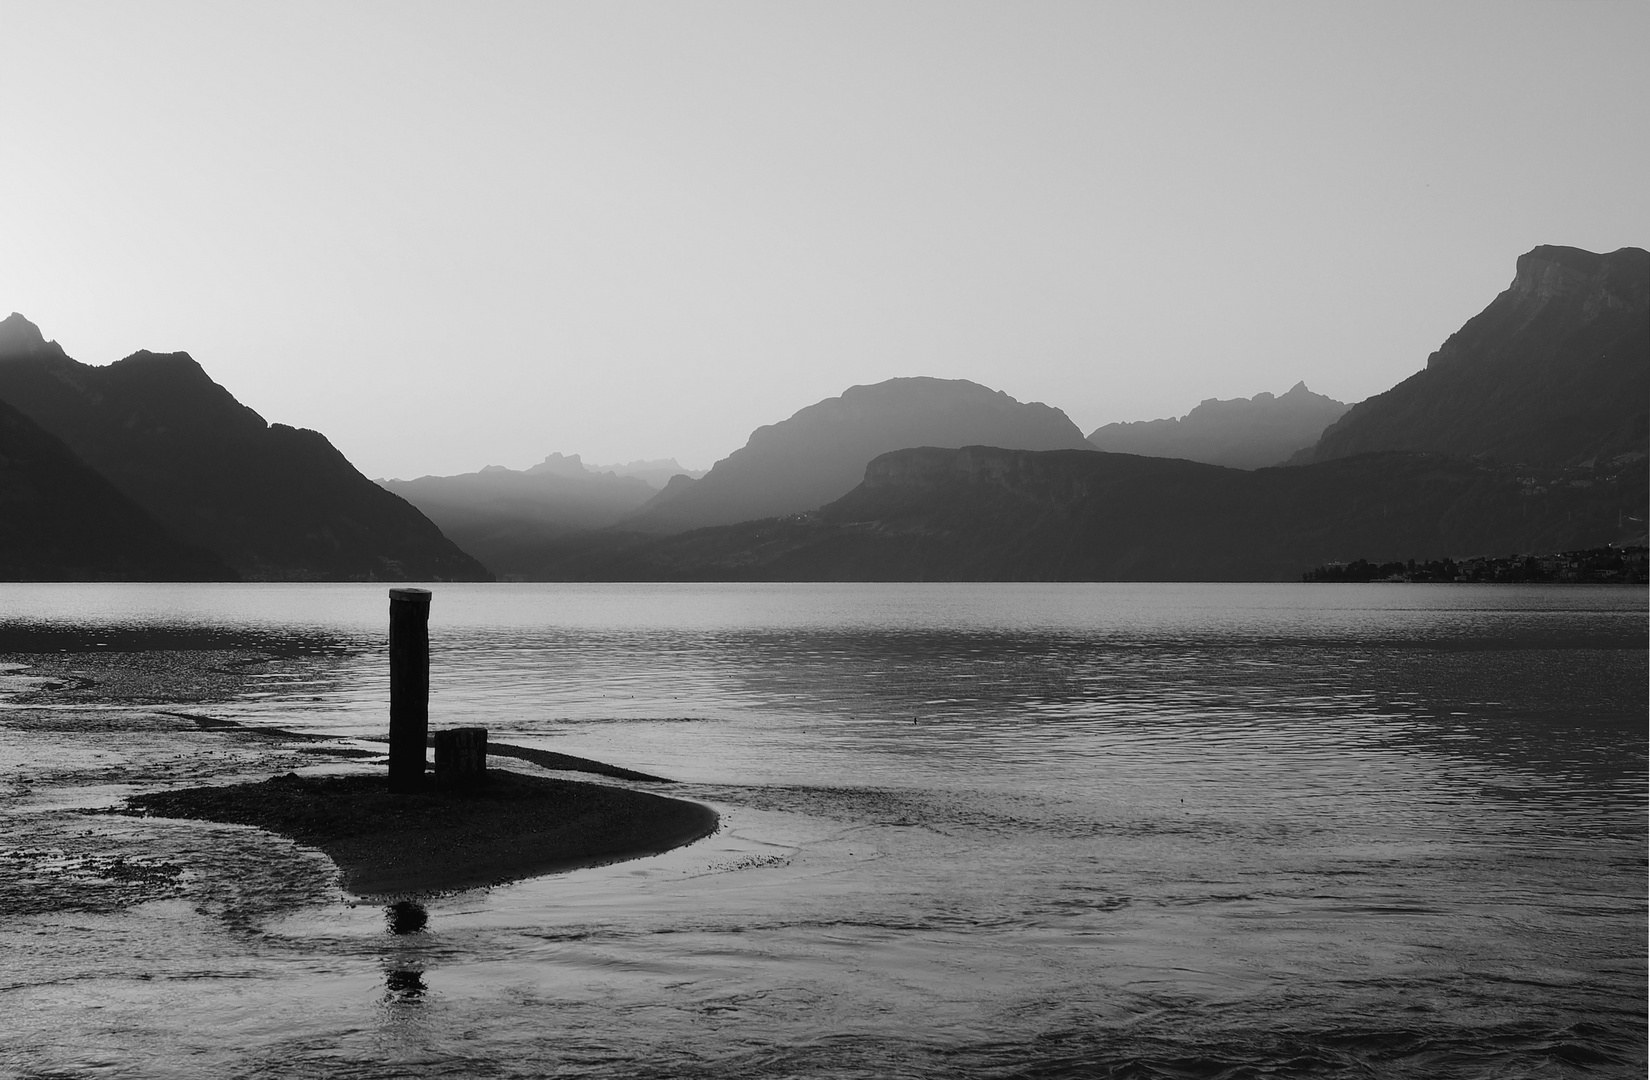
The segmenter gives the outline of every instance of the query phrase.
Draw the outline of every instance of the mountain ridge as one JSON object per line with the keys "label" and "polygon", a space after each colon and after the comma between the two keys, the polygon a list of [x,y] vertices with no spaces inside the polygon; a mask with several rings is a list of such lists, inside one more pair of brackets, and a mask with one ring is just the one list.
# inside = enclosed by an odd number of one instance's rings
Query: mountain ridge
{"label": "mountain ridge", "polygon": [[1206,399],[1182,417],[1108,424],[1090,432],[1086,439],[1099,450],[1190,460],[1245,469],[1281,464],[1296,452],[1314,445],[1326,427],[1345,413],[1350,406],[1309,390],[1303,380],[1281,395],[1262,392],[1251,398]]}
{"label": "mountain ridge", "polygon": [[1241,470],[1176,458],[1065,449],[1025,450],[987,445],[909,447],[872,457],[857,487],[816,510],[697,529],[661,539],[604,537],[599,546],[571,544],[540,559],[541,572],[586,579],[784,580],[1292,580],[1315,565],[1366,558],[1415,561],[1643,544],[1650,511],[1646,421],[1650,394],[1650,253],[1628,247],[1603,256],[1572,248],[1539,247],[1519,258],[1513,283],[1431,355],[1426,368],[1384,393],[1350,408],[1292,466]]}
{"label": "mountain ridge", "polygon": [[684,481],[673,478],[664,490],[622,524],[636,530],[664,533],[812,510],[852,489],[862,478],[865,465],[879,453],[908,446],[930,444],[959,446],[981,441],[1002,442],[1030,449],[1087,448],[1081,432],[1063,411],[1039,402],[1025,403],[974,382],[918,376],[852,386],[839,395],[802,408],[785,420],[755,429],[744,446],[716,463],[702,478]]}
{"label": "mountain ridge", "polygon": [[[1336,561],[1313,537],[1369,541],[1354,557],[1417,558],[1495,553],[1496,546],[1590,547],[1644,531],[1644,476],[1650,433],[1650,253],[1632,247],[1605,254],[1545,245],[1519,256],[1513,282],[1429,356],[1425,367],[1389,390],[1348,408],[1298,384],[1283,395],[1203,402],[1181,419],[1102,427],[1092,434],[1158,438],[1155,458],[1097,450],[1061,410],[964,380],[912,377],[856,386],[761,428],[699,479],[673,474],[655,494],[644,480],[591,471],[577,455],[553,454],[524,473],[492,466],[473,475],[371,484],[321,434],[269,423],[212,380],[189,354],[140,351],[102,369],[77,363],[18,314],[0,322],[0,398],[180,539],[210,547],[243,576],[371,578],[487,574],[390,487],[468,486],[450,518],[524,577],[657,572],[671,578],[862,573],[881,581],[892,575],[1164,575],[1176,557],[1191,581],[1207,574],[1281,574],[1282,560]],[[1233,468],[1189,459],[1195,435],[1242,435],[1252,450],[1263,417],[1282,405],[1345,410],[1284,468]],[[392,506],[403,541],[415,533],[418,564],[385,553],[375,532]],[[559,520],[548,509],[556,484],[568,488]],[[582,519],[566,511],[574,495],[593,498]],[[1260,551],[1268,514],[1276,521],[1271,555]],[[11,435],[29,445],[48,445],[14,421]],[[13,489],[29,499],[29,477],[19,472]],[[30,460],[59,461],[54,449]]]}
{"label": "mountain ridge", "polygon": [[275,580],[487,580],[490,575],[409,504],[369,482],[318,432],[270,423],[212,379],[190,354],[138,351],[103,368],[78,363],[18,313],[0,322],[0,398],[67,446],[80,459],[182,541],[212,551],[244,578]]}
{"label": "mountain ridge", "polygon": [[1382,450],[1431,451],[1557,467],[1650,450],[1650,252],[1630,247],[1602,255],[1571,247],[1539,246],[1519,257],[1512,283],[1428,357],[1425,367],[1390,389],[1357,404],[1325,431],[1315,446],[1292,460],[1305,463]]}
{"label": "mountain ridge", "polygon": [[655,496],[655,489],[641,477],[589,472],[576,455],[553,454],[541,464],[522,471],[491,465],[474,473],[378,481],[379,485],[415,506],[453,540],[498,575],[507,579],[527,576],[532,551],[571,534],[600,529],[616,524]]}
{"label": "mountain ridge", "polygon": [[1570,550],[1641,538],[1646,514],[1647,463],[1638,461],[1578,484],[1560,473],[1534,485],[1525,470],[1487,465],[1439,454],[1383,452],[1304,466],[1241,470],[1178,459],[1075,450],[1024,451],[974,446],[958,449],[923,447],[878,456],[855,491],[813,513],[701,529],[666,537],[602,538],[602,543],[570,544],[559,554],[563,580],[923,581],[936,580],[1296,581],[1312,566],[1369,557],[1426,559],[1519,551]]}

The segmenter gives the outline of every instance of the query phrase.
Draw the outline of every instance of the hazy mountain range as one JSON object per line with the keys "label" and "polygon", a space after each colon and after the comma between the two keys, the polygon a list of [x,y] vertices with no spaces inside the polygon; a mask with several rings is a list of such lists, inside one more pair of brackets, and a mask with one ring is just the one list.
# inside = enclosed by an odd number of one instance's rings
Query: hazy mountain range
{"label": "hazy mountain range", "polygon": [[861,579],[1020,578],[1177,579],[1292,578],[1316,563],[1367,557],[1385,560],[1580,547],[1643,537],[1650,421],[1650,253],[1631,248],[1604,255],[1546,246],[1520,257],[1511,286],[1446,342],[1414,377],[1352,408],[1305,389],[1201,404],[1182,418],[1103,426],[1086,439],[1062,411],[965,381],[913,377],[853,388],[753,433],[746,445],[695,478],[668,460],[593,467],[559,452],[525,471],[493,467],[459,476],[368,482],[319,434],[267,423],[210,379],[188,355],[139,353],[101,369],[76,363],[18,314],[0,326],[0,577],[25,578],[481,579],[490,570],[511,578]]}
{"label": "hazy mountain range", "polygon": [[1207,399],[1182,418],[1108,424],[1088,434],[1088,441],[1099,450],[1159,457],[1177,458],[1250,470],[1284,463],[1293,454],[1314,446],[1326,427],[1341,417],[1350,406],[1310,391],[1302,381],[1279,397],[1266,392],[1247,399]]}
{"label": "hazy mountain range", "polygon": [[493,465],[473,473],[445,477],[427,476],[408,481],[379,481],[390,492],[409,501],[440,527],[441,531],[499,575],[528,576],[522,567],[531,562],[532,553],[547,542],[613,525],[643,506],[657,491],[640,477],[590,472],[579,465],[573,469],[559,467],[567,458],[546,468],[541,465],[521,472]]}
{"label": "hazy mountain range", "polygon": [[[554,451],[541,462],[521,471],[529,475],[552,474],[579,478],[609,474],[618,477],[633,477],[641,480],[655,490],[663,489],[674,476],[682,475],[693,479],[704,475],[706,470],[690,470],[683,467],[674,459],[636,460],[628,463],[608,465],[590,465],[583,462],[580,454],[565,455]],[[511,470],[495,465],[486,467],[480,472],[487,473]]]}
{"label": "hazy mountain range", "polygon": [[869,386],[857,386],[753,433],[746,445],[697,478],[679,472],[656,494],[636,478],[593,472],[575,455],[552,454],[543,464],[521,472],[494,467],[470,474],[381,483],[419,507],[450,536],[502,576],[531,578],[559,574],[560,542],[581,532],[608,527],[628,533],[664,534],[812,510],[851,491],[863,479],[868,462],[879,453],[911,445],[959,446],[982,442],[1011,448],[1042,449],[1087,447],[1080,430],[1061,411],[1039,403],[1027,404],[970,381],[904,377]]}
{"label": "hazy mountain range", "polygon": [[[521,551],[513,573],[578,579],[1293,578],[1312,565],[1364,557],[1425,559],[1476,553],[1561,550],[1643,538],[1646,518],[1647,290],[1650,256],[1631,248],[1604,257],[1565,248],[1538,248],[1519,260],[1512,285],[1429,360],[1428,370],[1353,410],[1298,385],[1284,396],[1205,402],[1182,419],[1101,427],[1089,443],[1130,448],[1135,454],[1048,452],[987,437],[968,441],[961,426],[879,457],[842,414],[839,398],[764,430],[694,486],[678,482],[630,518],[604,530]],[[816,512],[798,514],[799,503],[760,503],[806,446],[832,445],[843,460],[857,447],[866,463],[861,483],[835,501],[818,497]],[[938,409],[947,391],[971,401],[991,392],[972,384],[898,380],[849,392],[876,402],[883,424],[900,431],[899,412]],[[755,520],[658,537],[683,519],[660,521],[674,497],[685,502],[717,480],[723,521],[742,513]],[[1245,471],[1189,461],[1198,457],[1245,468],[1280,460],[1305,443],[1294,467]],[[1343,452],[1347,431],[1368,441],[1369,453]],[[806,438],[783,438],[787,424],[808,429]],[[1004,413],[1029,407],[1002,398]]]}
{"label": "hazy mountain range", "polygon": [[705,474],[684,469],[673,459],[638,461],[616,466],[588,466],[578,454],[566,455],[557,452],[523,471],[493,465],[469,474],[377,482],[387,490],[407,500],[435,522],[446,535],[499,574],[512,577],[530,576],[536,552],[546,543],[573,534],[611,526],[632,516],[675,476],[690,480]]}
{"label": "hazy mountain range", "polygon": [[1421,560],[1465,552],[1569,550],[1642,534],[1648,472],[1643,458],[1576,481],[1559,474],[1538,477],[1444,455],[1403,452],[1369,454],[1300,467],[1239,470],[1176,459],[1080,451],[1029,452],[979,446],[951,450],[924,448],[898,451],[875,458],[856,490],[811,514],[703,529],[671,537],[586,537],[563,546],[559,566],[567,579],[598,580],[1298,580],[1306,568],[1373,550]]}
{"label": "hazy mountain range", "polygon": [[910,446],[959,446],[979,443],[1018,449],[1042,450],[1087,447],[1081,432],[1061,410],[1039,403],[1021,403],[1006,394],[968,381],[920,377],[891,379],[871,386],[853,386],[840,395],[804,408],[784,421],[755,430],[744,447],[718,462],[700,480],[675,480],[625,524],[640,531],[671,532],[809,511],[846,494],[862,481],[867,463],[881,453]]}

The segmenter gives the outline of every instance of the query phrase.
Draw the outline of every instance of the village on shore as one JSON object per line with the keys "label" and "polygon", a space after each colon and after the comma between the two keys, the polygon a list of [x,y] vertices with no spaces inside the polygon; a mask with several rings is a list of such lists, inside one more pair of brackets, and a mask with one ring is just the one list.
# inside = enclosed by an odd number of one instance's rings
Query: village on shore
{"label": "village on shore", "polygon": [[1303,581],[1340,583],[1387,582],[1446,583],[1455,582],[1484,583],[1648,584],[1647,558],[1650,548],[1642,546],[1612,546],[1550,554],[1437,560],[1418,563],[1414,560],[1374,564],[1364,559],[1321,565],[1303,574]]}

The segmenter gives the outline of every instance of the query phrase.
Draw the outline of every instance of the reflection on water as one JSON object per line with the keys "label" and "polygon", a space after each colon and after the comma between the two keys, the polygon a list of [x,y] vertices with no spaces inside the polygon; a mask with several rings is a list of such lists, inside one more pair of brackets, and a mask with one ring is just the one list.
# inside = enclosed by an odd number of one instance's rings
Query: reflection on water
{"label": "reflection on water", "polygon": [[[1643,1075],[1645,1054],[1646,621],[1643,589],[1361,586],[435,586],[432,723],[488,725],[499,737],[681,779],[678,793],[718,807],[722,832],[666,856],[497,888],[372,907],[338,893],[322,856],[252,829],[66,813],[144,788],[368,765],[316,749],[372,750],[385,727],[384,590],[379,586],[1,587],[0,738],[1,1013],[17,1036],[0,1048],[0,1071],[153,1075],[853,1076]],[[338,737],[338,743],[294,743],[290,730]]]}
{"label": "reflection on water", "polygon": [[386,921],[391,934],[404,935],[418,933],[424,930],[428,921],[427,911],[422,904],[411,900],[399,900],[386,907]]}
{"label": "reflection on water", "polygon": [[426,990],[421,971],[406,969],[397,969],[387,972],[385,980],[387,1003],[408,1003],[415,1002],[421,998]]}

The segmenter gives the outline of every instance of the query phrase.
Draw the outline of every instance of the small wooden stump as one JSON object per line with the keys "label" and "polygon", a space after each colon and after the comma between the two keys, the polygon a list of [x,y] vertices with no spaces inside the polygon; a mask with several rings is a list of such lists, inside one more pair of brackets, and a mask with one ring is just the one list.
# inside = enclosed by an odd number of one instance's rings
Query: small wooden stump
{"label": "small wooden stump", "polygon": [[434,774],[437,787],[444,789],[481,786],[486,781],[487,729],[483,727],[465,727],[437,731],[434,735]]}

